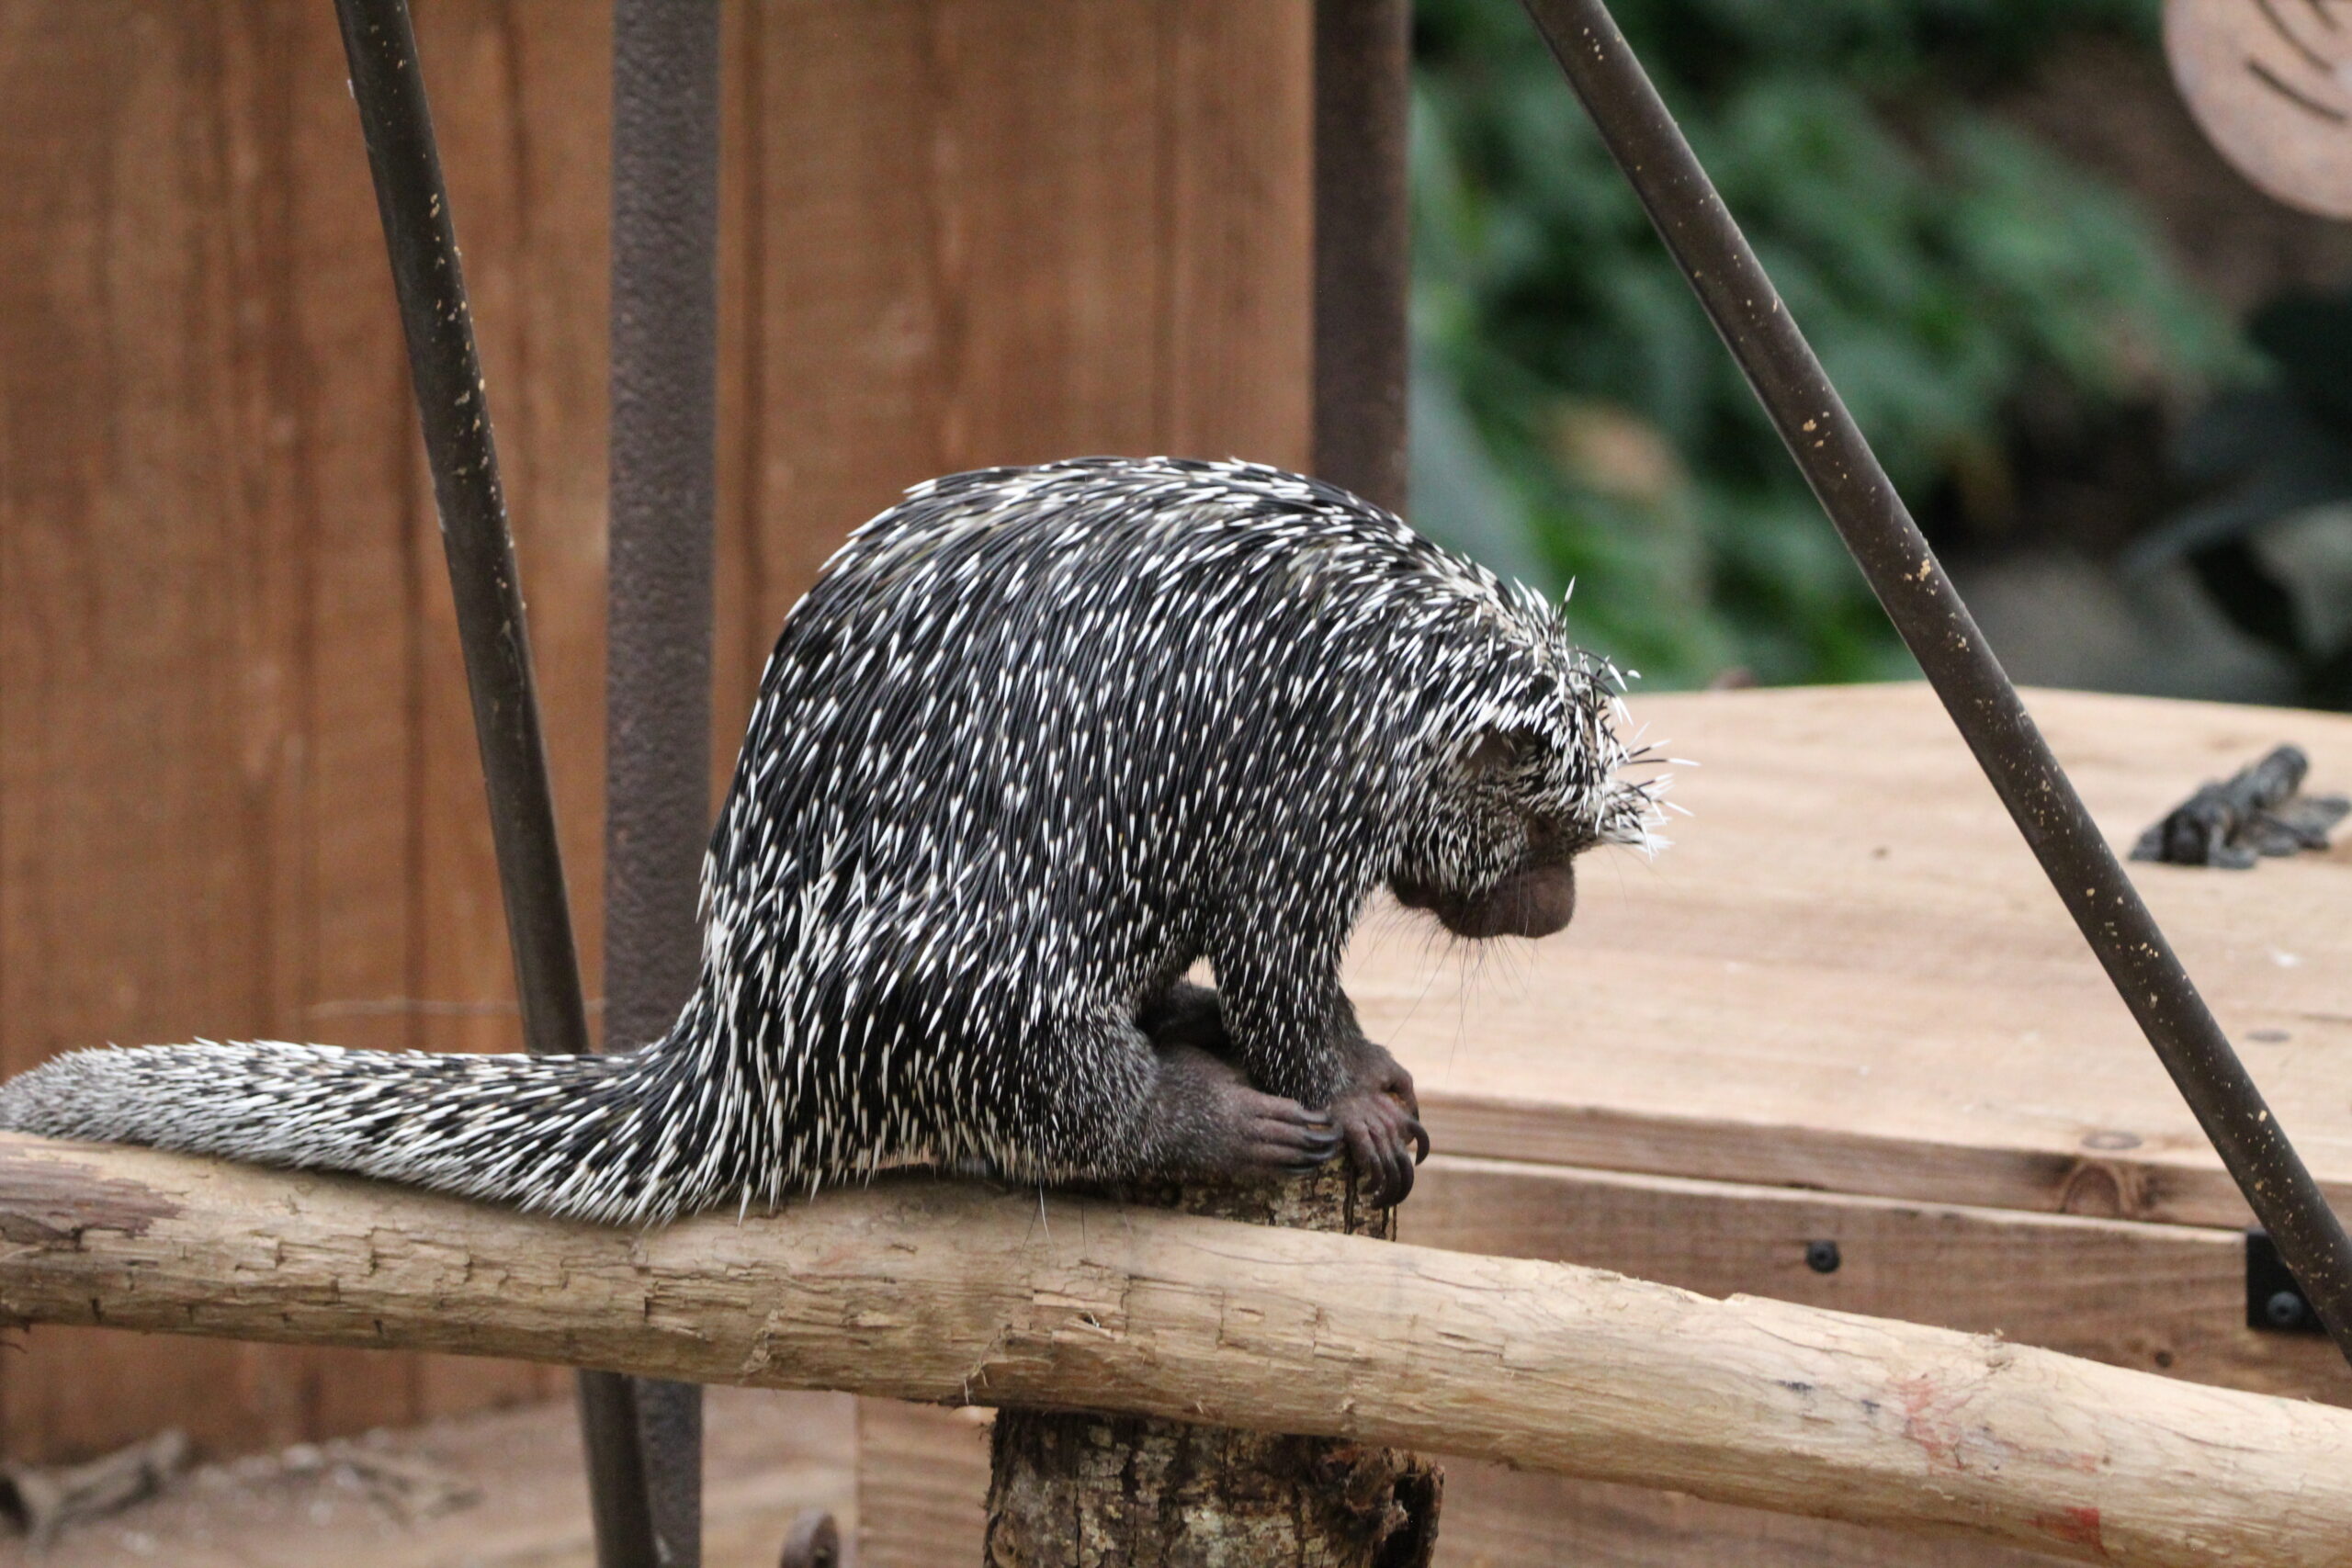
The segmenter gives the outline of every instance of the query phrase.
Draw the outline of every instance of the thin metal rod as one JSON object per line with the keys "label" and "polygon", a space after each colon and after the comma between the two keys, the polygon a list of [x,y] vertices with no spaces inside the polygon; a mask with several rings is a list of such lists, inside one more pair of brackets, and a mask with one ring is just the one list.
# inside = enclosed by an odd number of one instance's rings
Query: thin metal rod
{"label": "thin metal rod", "polygon": [[589,1484],[592,1533],[598,1568],[658,1568],[661,1562],[640,1408],[637,1394],[639,1380],[620,1372],[582,1370],[575,1374],[576,1399]]}
{"label": "thin metal rod", "polygon": [[455,602],[487,793],[526,1044],[536,1054],[569,1054],[585,1051],[588,1033],[519,584],[487,403],[446,190],[405,0],[337,0],[337,9],[393,274]]}
{"label": "thin metal rod", "polygon": [[[631,1048],[666,1033],[698,980],[698,877],[710,819],[710,689],[717,436],[716,406],[720,74],[718,0],[616,0],[614,49],[605,1045]],[[701,1560],[701,1390],[697,1384],[638,1380],[636,1396],[656,1545],[666,1568],[695,1568]]]}
{"label": "thin metal rod", "polygon": [[1313,468],[1317,475],[1393,511],[1406,507],[1409,248],[1408,183],[1410,0],[1317,0],[1314,9],[1313,174],[1314,189]]}
{"label": "thin metal rod", "polygon": [[1839,534],[2141,1028],[2347,1359],[2352,1354],[2352,1244],[2019,700],[2015,690],[1601,0],[1523,0],[1555,55]]}
{"label": "thin metal rod", "polygon": [[[526,1047],[537,1054],[584,1054],[589,1037],[519,584],[486,397],[448,203],[406,0],[337,0],[336,8],[394,280],[450,577],[486,788]],[[579,1389],[599,1540],[610,1530],[637,1543],[628,1564],[656,1562],[640,1465],[633,1452],[599,1438],[636,1430],[636,1408],[626,1379],[582,1372]]]}

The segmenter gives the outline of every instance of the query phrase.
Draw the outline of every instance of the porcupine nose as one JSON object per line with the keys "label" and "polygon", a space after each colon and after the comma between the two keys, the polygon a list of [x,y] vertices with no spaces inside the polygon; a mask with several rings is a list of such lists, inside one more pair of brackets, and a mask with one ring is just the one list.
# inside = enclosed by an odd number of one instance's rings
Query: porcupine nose
{"label": "porcupine nose", "polygon": [[1560,931],[1571,922],[1577,901],[1573,862],[1522,870],[1506,878],[1487,897],[1462,911],[1467,917],[1461,924],[1447,919],[1457,934],[1476,939],[1501,936],[1542,937]]}
{"label": "porcupine nose", "polygon": [[1392,884],[1392,891],[1407,906],[1432,912],[1452,934],[1475,940],[1504,936],[1544,937],[1564,929],[1573,918],[1576,897],[1573,861],[1528,867],[1508,874],[1482,896],[1471,897],[1439,892],[1404,882]]}

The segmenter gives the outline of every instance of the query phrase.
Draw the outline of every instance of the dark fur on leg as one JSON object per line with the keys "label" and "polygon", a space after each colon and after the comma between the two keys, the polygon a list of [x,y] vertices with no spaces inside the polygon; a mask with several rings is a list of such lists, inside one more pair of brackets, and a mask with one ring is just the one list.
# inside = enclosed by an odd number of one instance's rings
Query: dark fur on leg
{"label": "dark fur on leg", "polygon": [[[1232,1086],[1250,1087],[1236,1065],[1216,991],[1181,980],[1142,1010],[1136,1021],[1159,1053],[1163,1077],[1172,1080],[1166,1093],[1167,1114],[1188,1116],[1192,1123],[1174,1137],[1191,1158],[1231,1157],[1242,1162],[1221,1168],[1194,1167],[1215,1175],[1261,1166],[1263,1155],[1299,1146],[1285,1134],[1272,1143],[1242,1124],[1266,1113],[1253,1102],[1235,1099],[1227,1087],[1209,1083],[1211,1066],[1223,1067]],[[1337,1133],[1329,1158],[1343,1145],[1361,1169],[1374,1179],[1379,1202],[1399,1202],[1413,1188],[1416,1166],[1430,1152],[1411,1077],[1385,1048],[1363,1037],[1351,1006],[1344,1006],[1340,1052],[1348,1065],[1349,1083],[1320,1115]],[[1296,1107],[1297,1102],[1260,1094],[1256,1100]]]}

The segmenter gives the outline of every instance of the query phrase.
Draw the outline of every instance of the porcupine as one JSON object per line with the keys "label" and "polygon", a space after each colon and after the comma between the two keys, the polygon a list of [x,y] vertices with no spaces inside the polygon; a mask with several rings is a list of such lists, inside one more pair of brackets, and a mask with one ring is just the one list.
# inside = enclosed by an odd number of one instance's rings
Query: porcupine
{"label": "porcupine", "polygon": [[[1427,1150],[1409,1076],[1362,1031],[1339,980],[1343,944],[1379,886],[1467,938],[1549,933],[1571,917],[1576,855],[1597,843],[1648,844],[1660,783],[1623,780],[1614,670],[1570,645],[1556,610],[1332,486],[1254,464],[1090,459],[962,474],[923,484],[851,536],[783,626],[705,864],[700,982],[667,1035],[639,1049],[597,1056],[440,1055],[261,1042],[77,1050],[0,1087],[0,1127],[365,1174],[569,1217],[643,1224],[719,1204],[765,1205],[886,1163],[928,1161],[1037,1181],[1307,1168],[1348,1150],[1393,1201]],[[1205,958],[1215,991],[1183,978]]]}

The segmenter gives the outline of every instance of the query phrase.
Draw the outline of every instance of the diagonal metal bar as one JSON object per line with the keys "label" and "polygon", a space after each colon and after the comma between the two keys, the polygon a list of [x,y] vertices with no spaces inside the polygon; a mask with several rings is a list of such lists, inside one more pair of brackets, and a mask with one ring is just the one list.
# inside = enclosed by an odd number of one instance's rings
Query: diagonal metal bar
{"label": "diagonal metal bar", "polygon": [[[719,0],[616,0],[614,49],[605,1030],[606,1049],[630,1048],[665,1034],[698,980],[698,876],[710,823],[710,689],[717,429],[716,404],[719,149]],[[702,1391],[696,1383],[634,1380],[653,1532],[665,1568],[696,1568],[701,1559]]]}
{"label": "diagonal metal bar", "polygon": [[[537,1054],[584,1054],[590,1040],[559,843],[524,610],[487,401],[448,203],[406,0],[336,0],[337,14],[392,271],[450,577],[485,783],[526,1046]],[[582,1372],[580,1393],[598,1540],[622,1542],[606,1568],[651,1568],[656,1560],[633,1393],[626,1378]]]}
{"label": "diagonal metal bar", "polygon": [[2340,1348],[2352,1359],[2352,1244],[2024,707],[2015,690],[1601,0],[1522,0],[1551,50],[1823,506],[2096,954]]}

